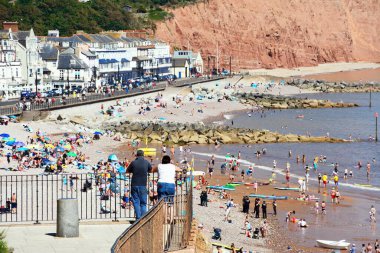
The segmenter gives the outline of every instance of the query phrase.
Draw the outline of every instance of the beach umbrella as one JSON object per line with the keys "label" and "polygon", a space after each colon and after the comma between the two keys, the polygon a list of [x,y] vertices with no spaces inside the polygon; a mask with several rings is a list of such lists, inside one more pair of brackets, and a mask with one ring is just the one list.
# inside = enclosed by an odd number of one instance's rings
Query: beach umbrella
{"label": "beach umbrella", "polygon": [[9,119],[9,117],[4,115],[0,116],[1,119]]}
{"label": "beach umbrella", "polygon": [[21,152],[29,150],[27,147],[19,147],[21,148],[17,148],[16,151]]}
{"label": "beach umbrella", "polygon": [[59,146],[58,145],[55,149],[55,151],[60,152],[64,152],[65,150],[63,147]]}
{"label": "beach umbrella", "polygon": [[73,147],[69,144],[67,144],[62,147],[66,150],[71,150],[72,148]]}
{"label": "beach umbrella", "polygon": [[11,137],[6,137],[1,140],[5,142],[11,141],[15,141],[15,138]]}
{"label": "beach umbrella", "polygon": [[10,135],[6,133],[2,133],[1,135],[0,133],[0,137],[5,138],[9,138],[10,136]]}
{"label": "beach umbrella", "polygon": [[18,117],[14,115],[9,115],[11,116],[7,116],[12,119],[14,119]]}
{"label": "beach umbrella", "polygon": [[8,141],[7,140],[6,145],[11,146],[13,146],[15,142],[16,141]]}
{"label": "beach umbrella", "polygon": [[35,144],[31,144],[27,146],[27,148],[32,149],[38,149],[41,147],[39,145]]}
{"label": "beach umbrella", "polygon": [[111,154],[110,156],[109,154],[108,160],[113,161],[118,161],[118,159],[116,155],[115,154]]}
{"label": "beach umbrella", "polygon": [[99,131],[96,131],[95,130],[94,135],[102,135],[103,133]]}
{"label": "beach umbrella", "polygon": [[69,152],[68,151],[67,156],[72,157],[76,157],[77,155],[77,154],[73,152]]}
{"label": "beach umbrella", "polygon": [[21,147],[25,146],[25,143],[18,141],[13,143],[15,144],[14,145],[17,147]]}
{"label": "beach umbrella", "polygon": [[44,145],[46,146],[44,147],[49,148],[54,148],[55,146],[49,143],[48,143]]}

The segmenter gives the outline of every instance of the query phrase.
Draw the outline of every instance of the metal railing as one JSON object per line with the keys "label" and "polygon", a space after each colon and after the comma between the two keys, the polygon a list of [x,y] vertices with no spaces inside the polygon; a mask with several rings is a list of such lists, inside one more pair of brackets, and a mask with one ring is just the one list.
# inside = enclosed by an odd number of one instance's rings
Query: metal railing
{"label": "metal railing", "polygon": [[178,87],[188,86],[201,83],[214,81],[221,80],[227,78],[224,76],[213,76],[211,77],[204,76],[200,77],[196,77],[181,79],[176,79],[176,80],[172,82],[173,86]]}
{"label": "metal railing", "polygon": [[119,236],[115,242],[111,249],[111,253],[128,253],[138,252],[162,252],[179,250],[188,247],[192,223],[192,213],[193,208],[192,203],[192,181],[177,187],[176,196],[161,199],[154,207]]}
{"label": "metal railing", "polygon": [[[107,173],[97,174],[92,173],[82,174],[58,174],[36,175],[6,175],[0,176],[0,223],[23,222],[38,223],[42,221],[56,221],[57,200],[63,198],[74,198],[78,199],[78,204],[79,218],[82,220],[111,220],[116,221],[120,219],[131,220],[135,219],[135,216],[130,194],[131,190],[129,174],[115,177]],[[157,179],[156,174],[150,174],[147,182],[151,189]],[[154,206],[154,199],[149,198],[147,203],[148,209]]]}
{"label": "metal railing", "polygon": [[105,94],[101,93],[89,93],[85,96],[81,96],[79,93],[77,97],[69,97],[64,99],[61,97],[54,97],[55,102],[50,101],[50,103],[44,101],[40,103],[26,103],[24,108],[22,108],[17,104],[9,106],[0,107],[0,115],[10,115],[19,114],[26,110],[28,111],[49,110],[59,109],[64,107],[77,106],[86,104],[91,103],[112,100],[151,92],[160,91],[166,88],[166,84],[162,83],[155,86],[156,87],[144,88],[145,89],[135,88],[128,92],[124,91],[113,91],[115,92]]}

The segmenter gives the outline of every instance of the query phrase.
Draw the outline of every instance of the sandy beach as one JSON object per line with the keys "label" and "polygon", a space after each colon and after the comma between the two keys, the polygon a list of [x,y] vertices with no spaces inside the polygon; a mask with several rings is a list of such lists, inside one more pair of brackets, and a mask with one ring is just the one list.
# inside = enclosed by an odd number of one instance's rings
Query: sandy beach
{"label": "sandy beach", "polygon": [[[54,121],[59,115],[67,120],[75,118],[87,125],[93,128],[99,128],[103,122],[134,121],[164,121],[184,123],[204,121],[207,119],[234,111],[250,110],[252,108],[237,101],[223,100],[223,103],[218,102],[216,96],[199,100],[195,99],[189,87],[177,88],[170,87],[162,92],[123,99],[119,101],[112,101],[101,104],[93,104],[60,110],[52,111],[49,119]],[[265,84],[271,82],[265,78],[249,77],[242,78],[237,76],[234,77],[202,84],[193,85],[192,90],[196,89],[201,90],[207,88],[212,93],[217,94],[225,94],[229,95],[236,91],[245,92],[256,92],[277,95],[289,95],[298,94],[311,91],[304,91],[296,87],[277,84],[271,90],[265,90],[264,85],[259,85],[257,89],[250,86],[253,83]],[[105,110],[111,106],[120,112],[113,116],[111,116],[101,113],[101,105]],[[138,114],[140,107],[149,105],[151,111],[146,112],[144,115]],[[158,103],[154,101],[157,96],[162,96],[160,103],[166,103],[168,107],[164,108],[160,107]],[[230,84],[237,86],[234,88],[224,88]],[[176,103],[175,99],[180,99],[181,103]],[[189,101],[189,97],[193,97],[193,101]]]}
{"label": "sandy beach", "polygon": [[[205,97],[200,100],[189,98],[194,96],[192,90],[203,91],[207,89],[209,94],[215,94],[219,93],[228,95],[234,92],[256,92],[277,95],[290,95],[307,92],[293,86],[288,86],[277,83],[269,90],[260,85],[258,89],[251,88],[251,83],[265,84],[271,81],[264,77],[234,77],[208,83],[194,85],[191,91],[189,87],[179,88],[170,87],[163,92],[145,95],[98,104],[93,104],[53,111],[47,119],[40,121],[11,123],[7,126],[1,126],[1,132],[8,133],[19,141],[25,141],[37,131],[44,133],[53,141],[57,141],[63,138],[65,134],[74,134],[79,132],[86,136],[92,137],[94,132],[104,124],[129,120],[134,121],[163,121],[184,123],[201,121],[206,123],[216,121],[233,112],[253,109],[234,100],[224,100],[221,104],[215,95],[209,98]],[[294,241],[289,231],[300,231],[296,224],[290,224],[284,223],[285,213],[291,210],[295,210],[298,218],[305,217],[311,220],[311,225],[318,225],[318,221],[314,219],[315,215],[312,213],[313,203],[295,200],[298,196],[299,192],[283,191],[274,190],[273,186],[283,186],[283,180],[280,174],[278,180],[274,185],[260,186],[258,193],[269,195],[286,195],[290,200],[278,202],[278,216],[272,216],[271,201],[268,201],[268,221],[269,225],[268,238],[255,240],[245,237],[243,229],[245,216],[241,211],[241,198],[253,192],[251,186],[241,186],[235,191],[231,195],[237,205],[231,213],[232,223],[223,222],[225,200],[218,199],[217,195],[210,195],[211,202],[207,208],[199,206],[199,191],[194,192],[194,216],[203,226],[202,232],[208,240],[212,242],[212,229],[217,226],[224,230],[222,243],[228,245],[234,242],[237,247],[252,248],[260,252],[330,252],[330,251],[312,247],[305,247]],[[87,163],[94,165],[101,159],[106,160],[109,154],[116,153],[121,161],[123,158],[133,159],[131,151],[125,141],[114,141],[113,133],[102,135],[100,139],[90,144],[84,144],[75,151],[85,153]],[[0,160],[0,175],[35,175],[43,173],[43,169],[32,169],[24,171],[10,171],[6,168],[17,166],[16,162],[12,161],[8,164],[4,155]],[[223,185],[228,181],[228,176],[216,174],[212,179],[205,178],[210,184]],[[344,202],[339,208],[348,209],[355,204],[355,198],[345,197]],[[250,216],[249,220],[253,227],[260,227],[264,219],[256,219]],[[71,173],[82,173],[87,171],[79,170],[75,165],[69,165],[65,171]],[[116,115],[111,116],[100,112],[112,106],[118,111]],[[140,107],[148,105],[151,109],[143,115],[138,113]],[[269,180],[266,177],[256,176],[248,181],[258,180],[263,182]],[[163,98],[159,102],[168,105],[163,109],[154,99],[159,96]],[[317,194],[317,189],[311,187],[308,194]],[[23,124],[27,125],[33,130],[30,132],[25,131]],[[62,121],[56,120],[59,116],[63,117]],[[254,201],[251,197],[251,210]],[[225,88],[230,84],[235,87]],[[235,178],[240,179],[240,173]],[[205,160],[198,162],[204,164]],[[182,159],[178,155],[177,160]],[[323,193],[326,197],[329,193]],[[219,160],[217,166],[221,165]],[[291,250],[287,251],[289,245]],[[176,102],[179,98],[180,103]]]}
{"label": "sandy beach", "polygon": [[380,63],[358,62],[340,62],[336,63],[332,63],[320,64],[318,66],[308,67],[302,67],[291,69],[284,69],[280,68],[274,69],[257,69],[248,71],[250,75],[257,76],[270,76],[286,78],[290,77],[299,76],[312,75],[326,73],[332,73],[336,72],[357,70],[366,69],[372,69],[380,67]]}

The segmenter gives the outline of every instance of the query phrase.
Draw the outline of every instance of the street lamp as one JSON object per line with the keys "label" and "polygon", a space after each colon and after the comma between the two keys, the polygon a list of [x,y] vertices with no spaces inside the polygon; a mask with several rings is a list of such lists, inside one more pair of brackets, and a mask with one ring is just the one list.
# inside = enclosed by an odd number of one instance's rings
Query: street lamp
{"label": "street lamp", "polygon": [[35,72],[35,82],[36,96],[38,92],[38,78],[37,76],[38,72],[37,71],[38,67]]}

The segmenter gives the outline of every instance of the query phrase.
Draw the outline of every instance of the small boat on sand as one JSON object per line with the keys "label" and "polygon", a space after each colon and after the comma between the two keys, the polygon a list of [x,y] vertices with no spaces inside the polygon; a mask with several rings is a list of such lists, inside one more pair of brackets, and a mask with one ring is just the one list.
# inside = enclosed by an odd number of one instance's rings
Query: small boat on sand
{"label": "small boat on sand", "polygon": [[281,190],[286,190],[299,191],[299,188],[291,187],[274,187],[274,189]]}
{"label": "small boat on sand", "polygon": [[319,247],[333,249],[343,249],[341,250],[347,249],[350,245],[350,243],[345,241],[345,240],[338,241],[322,240],[316,240],[318,248]]}
{"label": "small boat on sand", "polygon": [[289,198],[286,196],[278,196],[268,195],[254,194],[250,194],[249,197],[256,198],[268,199],[273,200],[286,200]]}
{"label": "small boat on sand", "polygon": [[208,186],[205,188],[208,188],[214,190],[224,190],[231,191],[235,191],[235,189],[233,188],[221,186]]}

